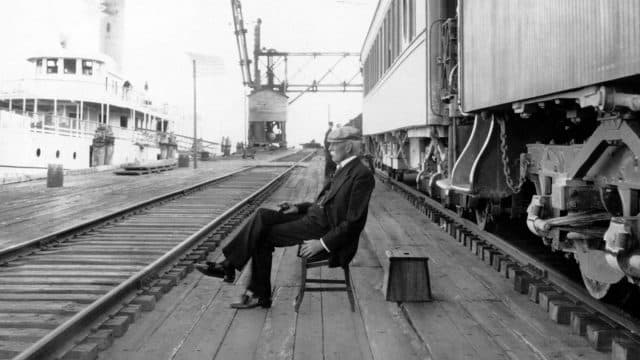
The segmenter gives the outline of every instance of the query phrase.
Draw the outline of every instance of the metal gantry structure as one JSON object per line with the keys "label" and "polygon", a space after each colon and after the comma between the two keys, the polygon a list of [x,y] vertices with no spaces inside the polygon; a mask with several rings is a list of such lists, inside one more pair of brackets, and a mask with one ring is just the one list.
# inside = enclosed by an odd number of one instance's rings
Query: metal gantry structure
{"label": "metal gantry structure", "polygon": [[[359,64],[353,76],[340,82],[328,83],[323,83],[334,70],[348,59],[359,59],[360,54],[356,52],[285,52],[272,49],[265,49],[261,47],[261,20],[258,19],[254,31],[254,43],[253,60],[249,56],[246,36],[247,30],[244,25],[241,0],[231,0],[231,4],[234,23],[234,30],[238,50],[243,81],[244,85],[254,90],[267,88],[284,93],[298,93],[287,103],[291,104],[308,92],[331,92],[336,93],[363,92],[363,82],[355,83],[361,76],[361,70]],[[289,83],[288,62],[291,57],[300,58],[309,58],[307,64],[320,58],[334,58],[335,62],[324,72],[322,76],[307,83]],[[260,67],[261,59],[265,59],[266,83],[263,84]],[[281,76],[276,76],[279,70]],[[251,70],[253,63],[253,77]]]}

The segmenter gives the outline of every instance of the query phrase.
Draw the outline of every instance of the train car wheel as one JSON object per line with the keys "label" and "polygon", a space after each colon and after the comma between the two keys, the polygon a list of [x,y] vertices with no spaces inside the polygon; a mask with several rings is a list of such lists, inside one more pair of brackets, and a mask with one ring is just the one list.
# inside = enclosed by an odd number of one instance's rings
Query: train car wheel
{"label": "train car wheel", "polygon": [[608,292],[612,284],[601,282],[588,278],[585,274],[581,272],[583,282],[586,288],[591,296],[597,299],[602,299]]}

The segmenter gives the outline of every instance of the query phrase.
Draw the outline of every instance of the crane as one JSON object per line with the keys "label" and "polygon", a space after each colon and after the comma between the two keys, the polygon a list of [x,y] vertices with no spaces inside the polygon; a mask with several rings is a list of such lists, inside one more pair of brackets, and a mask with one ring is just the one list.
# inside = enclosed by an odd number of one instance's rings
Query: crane
{"label": "crane", "polygon": [[[359,64],[354,74],[349,80],[345,80],[338,83],[330,84],[320,83],[333,73],[335,69],[347,59],[359,60],[360,53],[356,52],[283,52],[272,49],[262,49],[260,36],[261,20],[258,18],[254,33],[254,46],[253,61],[249,57],[246,39],[247,30],[244,26],[242,7],[240,0],[231,0],[231,4],[234,23],[234,32],[239,55],[243,84],[254,91],[265,87],[284,93],[299,93],[296,97],[289,101],[290,105],[307,92],[363,92],[363,83],[356,84],[352,82],[361,75]],[[319,80],[314,80],[309,83],[289,84],[288,77],[288,62],[290,57],[307,58],[312,61],[322,57],[332,57],[336,60],[321,77]],[[266,58],[266,84],[262,84],[259,63],[261,57]],[[276,69],[284,63],[284,74],[276,77]],[[275,84],[275,78],[283,80],[279,84]],[[251,69],[252,62],[254,69],[252,78]]]}
{"label": "crane", "polygon": [[251,59],[249,59],[246,40],[246,35],[247,31],[244,25],[242,10],[242,6],[239,0],[231,0],[232,13],[234,24],[234,32],[236,37],[236,41],[239,54],[240,64],[244,85],[250,87],[254,86],[251,76],[250,65],[251,67]]}

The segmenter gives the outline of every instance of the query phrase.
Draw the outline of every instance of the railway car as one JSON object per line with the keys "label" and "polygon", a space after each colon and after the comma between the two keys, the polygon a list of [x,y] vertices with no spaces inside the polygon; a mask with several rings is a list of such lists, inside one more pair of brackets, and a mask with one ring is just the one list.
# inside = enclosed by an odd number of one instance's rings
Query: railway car
{"label": "railway car", "polygon": [[586,287],[595,298],[605,297],[611,285],[621,281],[640,282],[640,159],[640,1],[558,0],[380,0],[361,51],[365,89],[363,104],[363,130],[367,150],[377,167],[397,179],[408,182],[483,226],[506,214],[525,222],[528,228],[554,250],[564,251],[578,263]]}

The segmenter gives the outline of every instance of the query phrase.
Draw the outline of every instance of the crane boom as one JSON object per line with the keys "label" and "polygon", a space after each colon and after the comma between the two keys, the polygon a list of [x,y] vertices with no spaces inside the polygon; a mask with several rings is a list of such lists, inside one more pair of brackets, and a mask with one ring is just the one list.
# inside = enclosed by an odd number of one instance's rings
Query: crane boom
{"label": "crane boom", "polygon": [[246,86],[253,87],[253,82],[250,71],[251,61],[248,55],[246,39],[246,34],[247,30],[244,26],[242,11],[240,0],[231,0],[232,13],[234,22],[234,30],[240,60],[239,62],[241,69],[243,80],[243,84]]}
{"label": "crane boom", "polygon": [[[299,93],[293,100],[289,101],[289,105],[306,93],[311,92],[361,92],[363,88],[362,84],[352,82],[360,73],[359,69],[351,80],[335,84],[320,84],[328,75],[332,74],[337,65],[347,58],[359,58],[359,52],[284,52],[273,49],[262,49],[261,44],[261,19],[257,20],[254,32],[254,38],[253,61],[249,57],[246,38],[247,31],[244,25],[241,0],[231,0],[232,12],[237,46],[238,50],[243,81],[243,85],[247,86],[253,91],[257,91],[264,87],[273,90],[285,93],[290,92],[295,92]],[[338,58],[336,63],[324,74],[320,80],[314,80],[308,84],[289,84],[288,73],[288,57],[316,59],[320,57],[333,57]],[[266,72],[267,84],[262,84],[260,62],[261,57],[266,59]],[[284,76],[276,76],[276,68],[284,62]],[[252,78],[251,69],[252,62],[254,67]],[[279,81],[279,84],[275,84],[275,80]]]}

